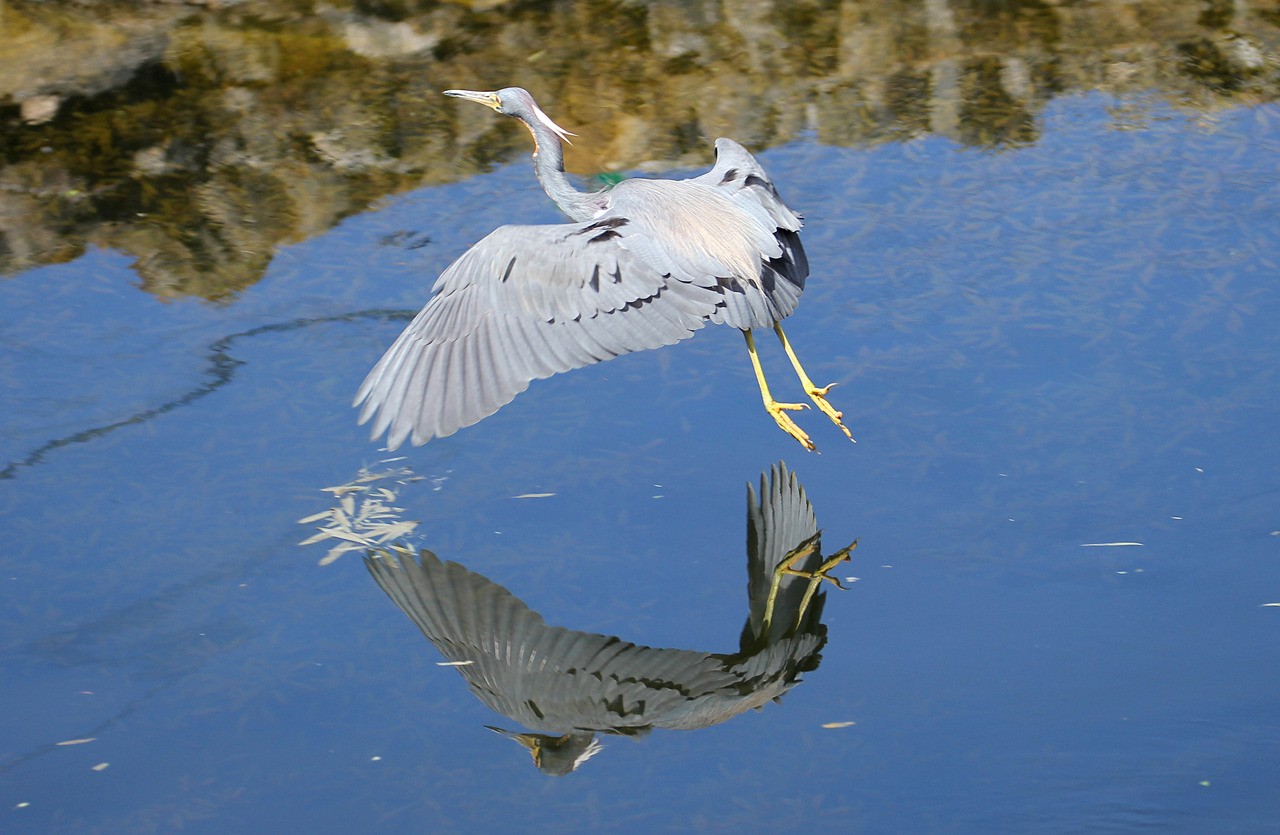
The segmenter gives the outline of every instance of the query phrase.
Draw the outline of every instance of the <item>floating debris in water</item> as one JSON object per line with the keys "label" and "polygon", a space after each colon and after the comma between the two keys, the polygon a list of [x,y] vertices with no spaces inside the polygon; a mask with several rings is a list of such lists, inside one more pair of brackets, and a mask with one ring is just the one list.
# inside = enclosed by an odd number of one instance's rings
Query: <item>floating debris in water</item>
{"label": "floating debris in water", "polygon": [[404,509],[392,505],[397,496],[395,490],[372,483],[389,479],[401,484],[422,480],[407,467],[397,467],[374,473],[362,467],[355,480],[346,484],[322,489],[333,494],[338,501],[334,508],[297,520],[299,524],[311,524],[323,521],[328,523],[317,529],[317,533],[300,542],[303,546],[329,539],[340,540],[317,563],[322,566],[331,564],[346,552],[384,546],[394,540],[407,536],[417,528],[419,522],[402,520],[400,516]]}
{"label": "floating debris in water", "polygon": [[1079,547],[1115,547],[1138,546],[1143,546],[1143,543],[1134,541],[1119,541],[1115,542],[1085,543]]}

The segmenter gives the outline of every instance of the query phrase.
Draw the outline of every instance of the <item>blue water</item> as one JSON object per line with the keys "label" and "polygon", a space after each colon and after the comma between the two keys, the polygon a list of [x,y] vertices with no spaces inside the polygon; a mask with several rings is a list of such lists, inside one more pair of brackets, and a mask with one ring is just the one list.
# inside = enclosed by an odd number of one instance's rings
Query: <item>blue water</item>
{"label": "blue water", "polygon": [[[312,529],[295,521],[332,506],[327,488],[388,457],[355,422],[349,398],[446,264],[499,223],[557,221],[524,160],[460,184],[416,190],[277,255],[265,279],[226,304],[158,300],[141,291],[127,259],[107,250],[0,282],[0,467],[0,717],[0,831],[361,831],[504,832],[533,826],[590,831],[1270,832],[1280,812],[1280,605],[1280,343],[1280,108],[1265,106],[1191,118],[1151,101],[1140,129],[1114,122],[1104,96],[1061,98],[1046,111],[1036,145],[995,154],[963,149],[941,138],[860,150],[798,142],[760,155],[790,203],[805,212],[812,279],[787,333],[858,439],[854,446],[812,410],[798,417],[822,452],[807,455],[763,414],[740,335],[713,327],[687,342],[542,381],[480,425],[399,455],[423,479],[399,488],[405,518],[421,521],[412,541],[487,575],[555,623],[653,645],[732,652],[744,614],[744,484],[781,459],[800,475],[831,546],[862,538],[841,576],[859,579],[827,600],[824,662],[779,704],[704,731],[605,739],[605,750],[567,778],[543,776],[519,747],[482,727],[500,724],[370,579],[355,552],[321,567],[324,546],[296,546]],[[800,396],[781,351],[762,338],[765,365],[781,399]],[[430,237],[421,249],[394,244],[399,231]]]}

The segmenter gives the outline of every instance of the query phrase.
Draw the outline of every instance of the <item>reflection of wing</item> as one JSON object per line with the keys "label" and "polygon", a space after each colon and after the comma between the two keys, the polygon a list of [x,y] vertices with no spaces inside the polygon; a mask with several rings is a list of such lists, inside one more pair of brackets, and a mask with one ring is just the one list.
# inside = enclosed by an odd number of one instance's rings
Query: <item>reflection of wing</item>
{"label": "reflection of wing", "polygon": [[446,658],[453,662],[472,662],[457,668],[476,695],[490,707],[534,730],[560,733],[572,730],[595,730],[625,733],[644,732],[655,725],[668,726],[664,720],[688,701],[733,684],[736,678],[711,656],[702,653],[637,646],[617,638],[547,626],[541,617],[503,588],[457,564],[443,562],[425,550],[417,563],[407,554],[373,556],[366,560],[371,573],[391,598],[405,611]]}
{"label": "reflection of wing", "polygon": [[474,692],[486,705],[534,730],[558,734],[585,731],[637,734],[654,727],[684,729],[707,727],[778,698],[798,681],[800,673],[817,668],[827,632],[819,620],[824,596],[816,593],[803,616],[800,611],[807,581],[789,575],[782,579],[775,604],[775,627],[760,635],[764,604],[777,567],[797,546],[807,542],[816,552],[795,567],[812,568],[821,562],[814,514],[796,478],[779,463],[763,481],[759,501],[749,487],[748,520],[749,614],[738,653],[718,654],[640,646],[613,637],[553,627],[505,589],[456,563],[442,561],[424,549],[416,562],[406,549],[374,550],[365,561],[376,581],[450,662],[466,662],[457,667]]}
{"label": "reflection of wing", "polygon": [[631,352],[668,345],[688,337],[708,321],[746,328],[771,326],[795,310],[809,268],[798,237],[800,218],[784,205],[756,160],[736,142],[717,140],[717,165],[709,173],[687,181],[628,180],[607,193],[607,209],[590,221],[555,225],[499,227],[448,267],[435,284],[433,297],[367,376],[356,397],[362,423],[374,418],[373,437],[389,430],[388,445],[393,450],[409,437],[417,444],[451,434],[490,415],[538,379]]}
{"label": "reflection of wing", "polygon": [[[749,613],[743,636],[743,649],[759,640],[767,601],[775,571],[780,563],[797,547],[813,539],[813,553],[793,566],[801,570],[815,570],[822,563],[821,544],[815,514],[802,486],[782,462],[772,468],[767,479],[762,473],[759,500],[748,483],[748,518],[747,533]],[[788,574],[781,579],[775,602],[775,612],[768,640],[776,641],[797,627],[796,620],[809,581]],[[805,622],[817,628],[825,594],[817,593],[805,613]]]}

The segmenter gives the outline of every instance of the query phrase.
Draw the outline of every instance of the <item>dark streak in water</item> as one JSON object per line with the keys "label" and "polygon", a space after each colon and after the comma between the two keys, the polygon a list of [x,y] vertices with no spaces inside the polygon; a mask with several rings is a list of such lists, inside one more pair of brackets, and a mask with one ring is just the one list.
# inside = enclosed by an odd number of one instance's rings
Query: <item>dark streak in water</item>
{"label": "dark streak in water", "polygon": [[51,440],[21,459],[10,463],[0,473],[0,480],[14,479],[21,468],[34,466],[42,462],[49,453],[62,447],[88,442],[127,426],[139,424],[195,402],[231,382],[236,368],[244,363],[230,355],[230,349],[236,341],[266,333],[284,332],[320,324],[375,318],[391,321],[409,320],[416,314],[416,310],[375,309],[331,316],[307,318],[262,326],[226,336],[212,343],[208,350],[208,367],[204,373],[209,377],[209,381],[162,405],[150,408],[117,422],[84,430],[62,438]]}

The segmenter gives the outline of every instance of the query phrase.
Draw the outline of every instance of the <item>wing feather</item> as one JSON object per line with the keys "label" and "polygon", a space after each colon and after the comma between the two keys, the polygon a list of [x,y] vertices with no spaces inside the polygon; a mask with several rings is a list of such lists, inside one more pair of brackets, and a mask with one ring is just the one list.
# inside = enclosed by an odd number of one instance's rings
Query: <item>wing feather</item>
{"label": "wing feather", "polygon": [[[422,392],[421,384],[414,384],[421,379],[418,370],[423,360],[423,355],[408,346],[404,352],[406,359],[395,369],[398,375],[403,368],[403,375],[390,378],[400,380],[404,383],[389,393],[388,402],[379,417],[379,424],[386,424],[390,431],[389,442],[398,447],[412,431],[414,426],[421,418],[421,414],[426,404],[422,397],[410,398],[410,392]],[[384,428],[375,425],[381,435]],[[404,409],[401,404],[407,404]]]}

